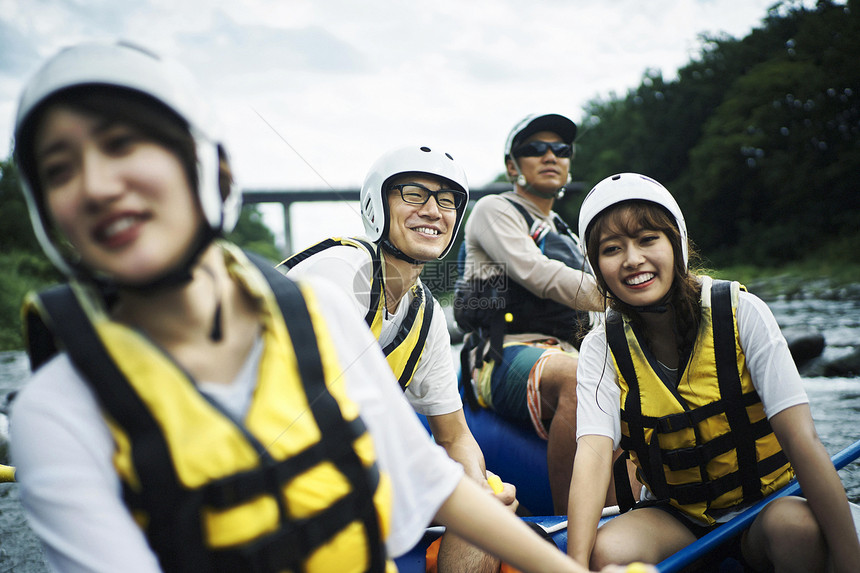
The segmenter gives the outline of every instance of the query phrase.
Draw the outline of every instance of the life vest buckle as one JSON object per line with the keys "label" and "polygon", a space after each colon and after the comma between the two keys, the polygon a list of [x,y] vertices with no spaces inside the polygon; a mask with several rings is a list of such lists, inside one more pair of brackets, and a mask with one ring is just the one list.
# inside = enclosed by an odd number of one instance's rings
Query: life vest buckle
{"label": "life vest buckle", "polygon": [[685,411],[682,412],[665,416],[657,420],[655,429],[658,433],[663,434],[675,432],[684,429],[693,427],[694,424],[689,412]]}
{"label": "life vest buckle", "polygon": [[708,456],[702,447],[695,446],[689,447],[662,451],[662,461],[670,470],[677,471],[705,465],[709,460]]}

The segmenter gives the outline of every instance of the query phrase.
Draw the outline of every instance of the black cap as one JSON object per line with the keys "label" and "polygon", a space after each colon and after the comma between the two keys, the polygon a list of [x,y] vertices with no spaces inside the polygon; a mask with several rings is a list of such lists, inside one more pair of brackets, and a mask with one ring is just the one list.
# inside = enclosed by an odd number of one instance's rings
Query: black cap
{"label": "black cap", "polygon": [[573,144],[577,131],[577,127],[575,123],[566,117],[558,114],[546,114],[540,115],[532,114],[517,123],[511,131],[507,139],[505,147],[505,159],[507,160],[513,149],[530,136],[541,131],[549,131],[558,134],[564,143]]}

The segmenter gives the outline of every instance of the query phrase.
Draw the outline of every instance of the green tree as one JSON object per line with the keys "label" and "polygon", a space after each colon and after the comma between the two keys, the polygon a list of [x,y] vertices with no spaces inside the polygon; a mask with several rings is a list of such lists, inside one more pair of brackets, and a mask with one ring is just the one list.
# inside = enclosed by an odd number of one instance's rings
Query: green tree
{"label": "green tree", "polygon": [[244,248],[252,251],[276,263],[282,260],[281,252],[276,246],[274,233],[264,224],[262,214],[257,205],[244,205],[235,229],[227,238]]}
{"label": "green tree", "polygon": [[21,192],[17,168],[12,160],[0,161],[0,252],[8,252],[19,249],[35,252],[39,249],[30,221],[26,204]]}
{"label": "green tree", "polygon": [[[640,85],[621,96],[597,97],[586,105],[573,169],[574,177],[590,186],[604,177],[620,171],[638,171],[655,177],[673,191],[687,217],[693,238],[712,263],[776,265],[813,253],[839,253],[857,258],[850,246],[860,247],[860,234],[855,223],[860,215],[860,195],[855,177],[860,167],[860,68],[855,63],[860,55],[860,0],[850,0],[845,4],[822,0],[813,8],[806,8],[800,0],[778,2],[768,10],[761,26],[740,40],[725,35],[700,37],[701,52],[678,72],[677,80],[665,81],[659,70],[646,70]],[[558,206],[567,219],[575,220],[583,197],[570,197]]]}

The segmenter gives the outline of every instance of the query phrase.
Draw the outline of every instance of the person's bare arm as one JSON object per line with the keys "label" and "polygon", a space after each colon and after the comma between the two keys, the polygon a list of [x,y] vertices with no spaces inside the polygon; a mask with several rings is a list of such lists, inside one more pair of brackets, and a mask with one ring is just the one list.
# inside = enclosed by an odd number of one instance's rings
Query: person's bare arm
{"label": "person's bare arm", "polygon": [[479,483],[486,481],[486,473],[483,453],[470,431],[466,422],[463,410],[459,409],[448,414],[426,417],[432,434],[436,443],[443,447],[450,457],[462,465],[467,476]]}
{"label": "person's bare arm", "polygon": [[836,571],[844,572],[855,571],[860,559],[860,545],[855,530],[845,490],[827,452],[819,440],[807,403],[785,409],[770,419],[771,426],[794,469],[803,492],[821,528],[832,556]]}
{"label": "person's bare arm", "polygon": [[596,537],[597,529],[610,479],[613,454],[613,441],[609,437],[597,435],[584,435],[577,442],[577,452],[574,462],[568,506],[568,538],[567,553],[578,562],[586,566],[589,562]]}

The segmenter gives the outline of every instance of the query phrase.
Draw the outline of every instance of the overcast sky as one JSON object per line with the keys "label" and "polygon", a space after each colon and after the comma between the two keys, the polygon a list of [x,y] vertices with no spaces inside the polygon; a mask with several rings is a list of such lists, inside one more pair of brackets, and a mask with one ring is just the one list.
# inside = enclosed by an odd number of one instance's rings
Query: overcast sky
{"label": "overcast sky", "polygon": [[[240,184],[247,188],[358,188],[372,162],[390,147],[423,143],[449,152],[465,167],[471,186],[484,186],[502,172],[503,143],[512,125],[530,112],[564,113],[579,124],[587,101],[637,87],[646,69],[659,69],[667,81],[700,50],[699,35],[727,34],[739,38],[760,25],[773,0],[253,0],[0,0],[0,157],[8,157],[16,101],[24,80],[49,56],[62,47],[86,39],[126,38],[183,62],[196,74],[216,103],[226,129],[227,142]],[[316,222],[294,214],[294,226]]]}

